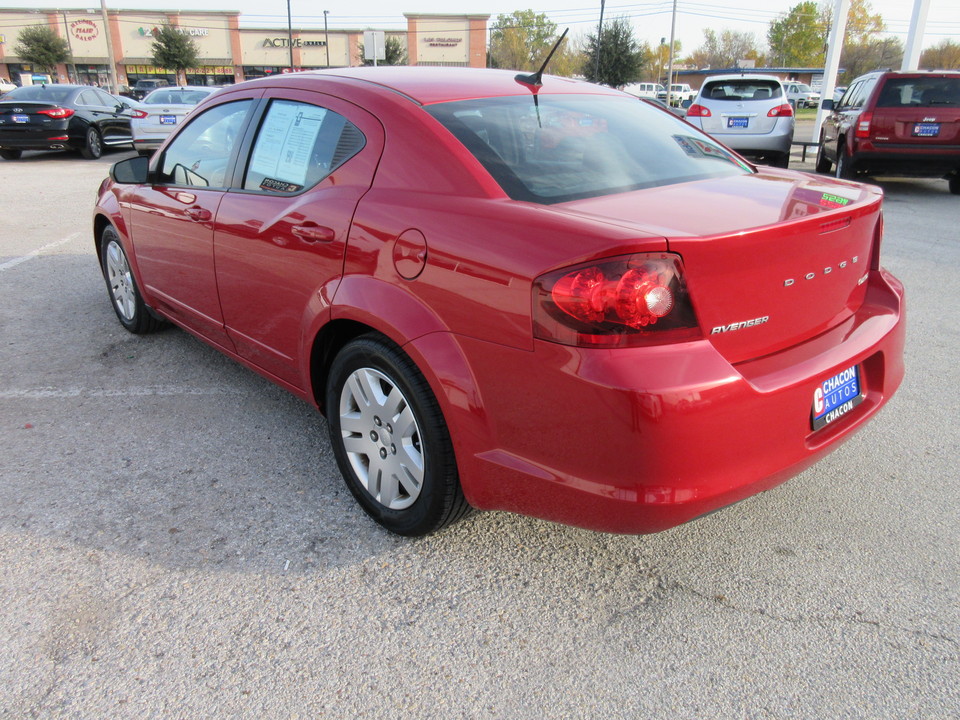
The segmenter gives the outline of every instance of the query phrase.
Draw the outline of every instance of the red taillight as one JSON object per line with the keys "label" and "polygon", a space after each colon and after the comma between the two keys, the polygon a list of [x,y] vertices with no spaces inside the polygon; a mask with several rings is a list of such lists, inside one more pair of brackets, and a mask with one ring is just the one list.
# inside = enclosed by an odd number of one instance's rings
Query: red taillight
{"label": "red taillight", "polygon": [[38,114],[43,114],[55,119],[61,119],[68,118],[75,114],[74,110],[70,108],[50,108],[48,109],[42,109],[37,111]]}
{"label": "red taillight", "polygon": [[130,116],[133,118],[140,119],[148,117],[148,113],[142,110],[135,109],[130,112]]}
{"label": "red taillight", "polygon": [[870,127],[872,119],[872,113],[866,112],[860,115],[855,132],[855,137],[860,138],[870,138]]}
{"label": "red taillight", "polygon": [[630,255],[586,264],[549,273],[537,279],[534,285],[534,337],[563,344],[590,347],[625,347],[690,340],[701,336],[683,280],[682,265],[679,256],[663,253]]}
{"label": "red taillight", "polygon": [[768,117],[789,117],[794,115],[793,107],[788,103],[784,103],[768,111]]}
{"label": "red taillight", "polygon": [[689,117],[711,117],[712,115],[708,108],[699,104],[693,104],[688,108],[687,115]]}

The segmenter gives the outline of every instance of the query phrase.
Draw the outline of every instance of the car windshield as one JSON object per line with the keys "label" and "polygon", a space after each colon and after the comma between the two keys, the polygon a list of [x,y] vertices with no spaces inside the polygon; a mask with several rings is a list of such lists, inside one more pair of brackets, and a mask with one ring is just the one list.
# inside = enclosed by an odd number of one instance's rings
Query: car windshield
{"label": "car windshield", "polygon": [[887,80],[877,102],[877,107],[893,108],[898,107],[936,107],[941,106],[960,107],[960,77],[942,78],[932,77],[928,78],[892,78]]}
{"label": "car windshield", "polygon": [[743,78],[730,80],[709,82],[704,86],[702,97],[710,100],[733,101],[766,100],[778,98],[782,96],[780,84],[774,80],[750,79]]}
{"label": "car windshield", "polygon": [[38,85],[33,86],[25,86],[9,92],[4,97],[5,100],[21,100],[40,101],[54,103],[62,103],[67,102],[75,88]]}
{"label": "car windshield", "polygon": [[145,104],[164,104],[195,105],[209,95],[209,91],[202,90],[160,89],[149,94],[142,102]]}
{"label": "car windshield", "polygon": [[438,104],[425,108],[471,152],[512,199],[546,204],[561,202],[701,179],[751,173],[751,168],[714,141],[667,112],[628,97],[551,95],[539,97],[537,104],[531,96],[480,99]]}
{"label": "car windshield", "polygon": [[798,84],[797,87],[798,91],[806,93],[813,92],[810,86],[805,84]]}

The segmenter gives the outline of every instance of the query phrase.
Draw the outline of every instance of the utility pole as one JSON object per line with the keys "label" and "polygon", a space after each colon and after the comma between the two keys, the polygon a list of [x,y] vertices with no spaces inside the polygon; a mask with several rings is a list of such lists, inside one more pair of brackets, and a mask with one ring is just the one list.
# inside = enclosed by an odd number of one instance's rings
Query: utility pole
{"label": "utility pole", "polygon": [[289,62],[290,71],[293,72],[294,68],[292,32],[291,0],[287,0],[288,28],[288,40]]}
{"label": "utility pole", "polygon": [[330,66],[330,51],[329,47],[328,24],[327,17],[329,13],[328,9],[323,11],[324,19],[325,42],[326,54],[326,67],[329,68]]}
{"label": "utility pole", "polygon": [[600,60],[602,44],[602,28],[605,0],[601,0],[600,14],[597,39],[595,76],[598,83],[599,82],[600,72]]}
{"label": "utility pole", "polygon": [[102,19],[107,43],[108,59],[109,66],[108,68],[110,83],[110,92],[115,94],[119,91],[116,70],[116,62],[109,19],[105,0],[100,0]]}
{"label": "utility pole", "polygon": [[72,81],[68,76],[68,82],[80,83],[73,54],[72,47],[72,43],[71,39],[65,11],[61,10],[61,14],[62,18],[70,55],[70,64],[73,69],[72,73],[73,77]]}
{"label": "utility pole", "polygon": [[669,53],[668,70],[666,86],[666,99],[668,105],[672,105],[671,92],[674,58],[675,29],[676,19],[677,0],[673,0],[673,4],[671,26],[670,44]]}

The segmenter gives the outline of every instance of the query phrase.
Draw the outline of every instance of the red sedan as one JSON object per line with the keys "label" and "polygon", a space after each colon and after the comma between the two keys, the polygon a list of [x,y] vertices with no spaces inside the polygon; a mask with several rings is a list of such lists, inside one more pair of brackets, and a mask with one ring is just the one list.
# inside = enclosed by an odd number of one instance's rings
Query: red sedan
{"label": "red sedan", "polygon": [[752,165],[671,114],[611,89],[560,78],[466,69],[368,68],[285,75],[228,87],[203,102],[153,157],[118,162],[100,189],[94,220],[96,246],[117,317],[134,334],[171,321],[319,408],[327,417],[332,446],[348,486],[366,512],[393,532],[412,536],[437,530],[476,508],[507,510],[603,531],[644,534],[669,528],[774,486],[814,463],[867,423],[893,394],[903,377],[903,287],[880,266],[881,192],[872,186]]}

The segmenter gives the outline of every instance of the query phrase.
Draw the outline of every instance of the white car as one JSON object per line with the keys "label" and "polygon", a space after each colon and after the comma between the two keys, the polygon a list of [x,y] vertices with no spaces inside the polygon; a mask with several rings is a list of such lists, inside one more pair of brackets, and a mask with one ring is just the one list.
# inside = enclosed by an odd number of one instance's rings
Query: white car
{"label": "white car", "polygon": [[142,155],[148,155],[158,148],[196,105],[219,88],[205,86],[160,87],[150,93],[134,106],[130,113],[134,148]]}
{"label": "white car", "polygon": [[681,84],[674,84],[670,85],[670,97],[668,102],[666,89],[658,93],[658,98],[665,101],[674,106],[683,106],[684,103],[688,103],[694,99],[697,95],[697,91],[692,89],[690,85],[685,83]]}
{"label": "white car", "polygon": [[783,83],[784,88],[789,103],[797,109],[802,109],[808,107],[815,107],[819,106],[821,95],[806,84],[792,81]]}
{"label": "white car", "polygon": [[0,96],[16,88],[16,85],[9,81],[8,79],[0,77]]}

